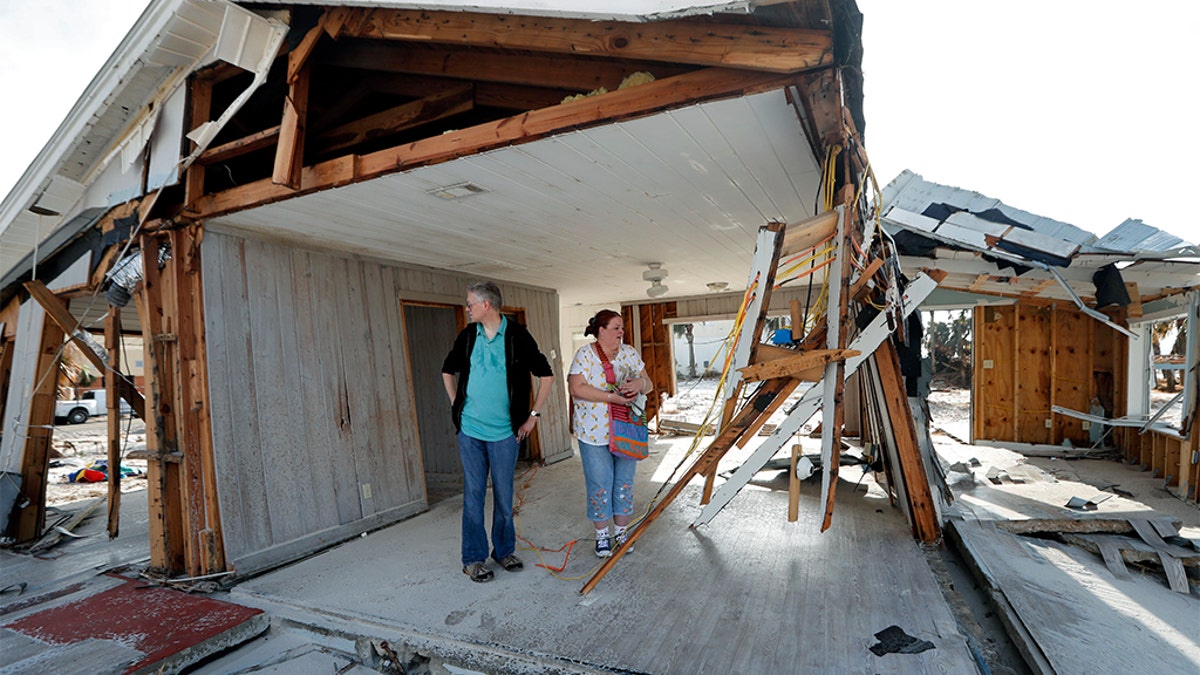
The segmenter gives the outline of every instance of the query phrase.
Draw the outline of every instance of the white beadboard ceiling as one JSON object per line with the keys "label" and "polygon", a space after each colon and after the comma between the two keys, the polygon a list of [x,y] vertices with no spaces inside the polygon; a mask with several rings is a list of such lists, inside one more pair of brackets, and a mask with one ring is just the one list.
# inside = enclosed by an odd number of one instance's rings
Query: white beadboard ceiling
{"label": "white beadboard ceiling", "polygon": [[[646,300],[647,283],[641,276],[648,262],[660,262],[668,271],[666,299],[707,293],[706,283],[724,280],[732,291],[745,287],[758,228],[772,221],[796,222],[812,214],[821,175],[795,113],[781,90],[730,100],[700,104],[639,119],[574,132],[288,200],[209,220],[209,226],[293,241],[304,245],[465,272],[476,276],[557,289],[564,305]],[[450,201],[431,194],[431,190],[468,182],[487,191]]]}

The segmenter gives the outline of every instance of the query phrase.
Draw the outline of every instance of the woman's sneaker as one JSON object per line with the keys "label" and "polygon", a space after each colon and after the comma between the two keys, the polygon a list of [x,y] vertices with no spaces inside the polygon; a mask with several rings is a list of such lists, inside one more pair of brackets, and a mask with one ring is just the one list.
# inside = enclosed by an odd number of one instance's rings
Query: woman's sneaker
{"label": "woman's sneaker", "polygon": [[[615,536],[615,543],[618,548],[625,544],[628,537],[628,531],[623,531]],[[634,551],[634,546],[630,545],[625,551],[624,553],[630,553]]]}
{"label": "woman's sneaker", "polygon": [[610,556],[612,551],[610,538],[607,536],[597,537],[596,541],[595,550],[597,557],[606,558]]}

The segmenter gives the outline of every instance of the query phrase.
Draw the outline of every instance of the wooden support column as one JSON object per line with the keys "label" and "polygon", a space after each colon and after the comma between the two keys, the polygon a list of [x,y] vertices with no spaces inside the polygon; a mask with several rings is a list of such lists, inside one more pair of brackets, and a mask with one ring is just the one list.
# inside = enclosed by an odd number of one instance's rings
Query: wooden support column
{"label": "wooden support column", "polygon": [[110,305],[105,324],[105,340],[110,370],[104,373],[107,408],[107,431],[108,441],[107,456],[108,478],[108,521],[107,530],[110,539],[115,539],[119,533],[119,521],[121,494],[120,398],[120,392],[117,382],[120,377],[120,340],[121,330],[120,309]]}
{"label": "wooden support column", "polygon": [[183,492],[184,535],[187,572],[192,575],[212,574],[226,570],[216,485],[215,464],[208,407],[207,364],[204,342],[203,303],[200,252],[203,231],[199,224],[169,233],[172,256],[164,271],[172,276],[171,287],[175,294],[174,301],[176,336],[173,368],[176,385],[173,392],[178,448],[182,455],[181,487]]}
{"label": "wooden support column", "polygon": [[151,567],[166,574],[186,570],[182,535],[183,525],[179,479],[181,457],[175,430],[172,393],[178,385],[172,367],[175,348],[173,292],[158,265],[159,238],[145,235],[141,240],[143,264],[143,279],[140,291],[135,296],[145,347],[144,369],[149,395],[146,422],[147,444],[147,476]]}
{"label": "wooden support column", "polygon": [[18,543],[31,541],[39,537],[45,524],[45,496],[55,403],[58,370],[65,333],[48,315],[43,321],[39,344],[33,392],[29,404],[25,441],[23,445],[21,466],[22,482],[18,503],[25,503],[26,507],[17,509],[10,523],[10,531]]}
{"label": "wooden support column", "polygon": [[940,539],[941,533],[931,492],[921,456],[912,413],[908,406],[908,400],[896,350],[891,340],[884,342],[873,356],[883,390],[888,421],[893,426],[896,450],[912,521],[914,535],[924,543],[934,543]]}

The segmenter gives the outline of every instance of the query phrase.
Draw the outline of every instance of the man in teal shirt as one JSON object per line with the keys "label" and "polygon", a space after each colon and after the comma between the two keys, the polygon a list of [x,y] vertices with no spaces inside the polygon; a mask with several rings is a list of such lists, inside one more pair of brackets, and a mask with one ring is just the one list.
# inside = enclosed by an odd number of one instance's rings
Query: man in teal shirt
{"label": "man in teal shirt", "polygon": [[[462,561],[464,573],[477,582],[489,581],[494,575],[487,565],[488,543],[484,514],[488,475],[493,481],[492,558],[508,571],[522,570],[524,564],[515,554],[516,538],[513,510],[514,474],[519,445],[534,429],[553,383],[552,368],[525,327],[501,315],[502,299],[498,287],[492,282],[475,282],[468,287],[466,307],[471,324],[459,333],[442,366],[443,379],[452,408],[464,474],[462,530]],[[539,378],[536,403],[530,410],[531,375]]]}

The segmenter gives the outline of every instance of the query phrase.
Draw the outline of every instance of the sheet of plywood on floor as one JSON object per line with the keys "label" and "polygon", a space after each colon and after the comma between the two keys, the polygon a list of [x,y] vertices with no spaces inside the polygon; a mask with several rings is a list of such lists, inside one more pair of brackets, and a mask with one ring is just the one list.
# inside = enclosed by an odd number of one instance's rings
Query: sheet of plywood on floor
{"label": "sheet of plywood on floor", "polygon": [[[937,584],[901,513],[875,489],[869,497],[847,485],[837,492],[837,520],[829,532],[819,533],[822,509],[816,485],[802,487],[800,522],[786,523],[787,481],[781,478],[742,491],[709,526],[688,528],[699,512],[700,480],[695,480],[591,593],[581,597],[578,581],[556,578],[528,563],[519,575],[496,570],[497,579],[486,585],[469,584],[456,565],[459,541],[445,533],[457,531],[462,505],[451,499],[421,515],[240,585],[235,592],[301,611],[363,617],[377,625],[397,626],[445,641],[488,649],[498,644],[518,653],[547,655],[576,667],[628,672],[679,673],[863,672],[918,673],[973,672],[973,661]],[[541,468],[526,493],[520,521],[522,535],[538,543],[553,546],[592,534],[583,510],[578,457]],[[921,654],[876,656],[869,651],[876,633],[893,624],[937,647]],[[561,576],[583,579],[596,564],[589,540],[582,539]],[[663,455],[659,448],[639,466],[638,505],[657,487],[647,480]],[[379,579],[381,583],[327,584],[340,578]],[[410,607],[431,607],[434,611],[413,614]],[[562,556],[546,554],[556,566]]]}
{"label": "sheet of plywood on floor", "polygon": [[1200,670],[1200,624],[1195,619],[1200,606],[1195,598],[1174,593],[1156,577],[1139,575],[1130,580],[1116,579],[1097,555],[1057,542],[1014,535],[976,523],[956,521],[953,525],[964,543],[968,557],[986,571],[989,586],[1007,600],[1056,673],[1096,672],[1097,664],[1103,664],[1106,672],[1186,673]]}
{"label": "sheet of plywood on floor", "polygon": [[[1090,317],[1069,309],[1056,308],[1054,317],[1053,404],[1081,412],[1088,412],[1091,398],[1091,380],[1090,325],[1093,321]],[[1057,445],[1066,439],[1079,446],[1090,445],[1089,432],[1083,429],[1083,421],[1066,415],[1054,414],[1054,434],[1049,441]]]}
{"label": "sheet of plywood on floor", "polygon": [[974,389],[973,404],[976,408],[974,416],[974,435],[976,439],[1013,441],[1014,437],[1015,411],[1014,333],[1016,312],[1014,306],[1004,307],[981,307],[975,309],[976,356],[974,362]]}
{"label": "sheet of plywood on floor", "polygon": [[1016,350],[1016,406],[1018,411],[1016,437],[1014,441],[1028,443],[1050,443],[1052,428],[1047,424],[1051,419],[1050,403],[1052,359],[1051,332],[1051,309],[1047,307],[1017,305]]}

